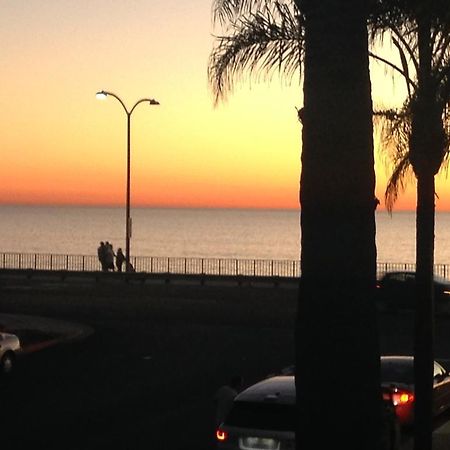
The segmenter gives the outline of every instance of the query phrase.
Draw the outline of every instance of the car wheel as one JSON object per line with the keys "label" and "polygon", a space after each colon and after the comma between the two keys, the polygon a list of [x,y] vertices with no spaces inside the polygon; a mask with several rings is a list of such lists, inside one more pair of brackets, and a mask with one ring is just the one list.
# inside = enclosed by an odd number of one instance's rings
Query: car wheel
{"label": "car wheel", "polygon": [[2,374],[5,375],[9,375],[13,370],[15,361],[15,357],[14,353],[9,351],[10,352],[5,353],[2,358],[0,364],[0,369]]}

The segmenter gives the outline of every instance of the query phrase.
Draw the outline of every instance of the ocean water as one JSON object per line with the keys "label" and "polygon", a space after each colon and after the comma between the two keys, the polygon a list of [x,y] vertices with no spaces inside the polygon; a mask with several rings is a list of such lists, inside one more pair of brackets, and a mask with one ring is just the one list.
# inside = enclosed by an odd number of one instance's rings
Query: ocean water
{"label": "ocean water", "polygon": [[[292,260],[300,259],[300,235],[299,212],[288,210],[184,209],[132,208],[132,223],[131,254],[135,256],[154,256],[222,258]],[[79,207],[15,206],[5,205],[0,207],[0,252],[44,253],[84,255],[95,255],[99,241],[110,241],[116,249],[125,246],[125,209],[105,207]],[[415,212],[395,212],[391,215],[383,211],[376,212],[378,262],[411,263],[415,261]],[[435,263],[450,264],[450,213],[438,212],[436,217]]]}

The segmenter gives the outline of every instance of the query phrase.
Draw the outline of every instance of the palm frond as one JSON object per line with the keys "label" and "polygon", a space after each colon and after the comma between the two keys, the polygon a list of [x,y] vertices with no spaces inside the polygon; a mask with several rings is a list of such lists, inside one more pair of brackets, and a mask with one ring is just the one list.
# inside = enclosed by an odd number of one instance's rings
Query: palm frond
{"label": "palm frond", "polygon": [[409,97],[411,94],[411,90],[417,88],[416,84],[409,76],[409,69],[405,69],[398,66],[394,63],[375,53],[369,50],[369,55],[371,58],[384,64],[395,72],[397,72],[404,78],[406,83]]}
{"label": "palm frond", "polygon": [[238,19],[233,23],[231,35],[217,37],[217,42],[209,58],[208,71],[208,79],[214,95],[216,104],[221,100],[225,100],[228,93],[233,91],[235,82],[240,80],[246,72],[257,76],[264,75],[269,78],[276,69],[290,80],[296,73],[301,74],[301,64],[303,57],[304,42],[303,27],[300,22],[302,18],[286,5],[278,3],[275,8],[271,11],[253,13]]}
{"label": "palm frond", "polygon": [[385,203],[388,211],[392,212],[393,207],[398,198],[399,193],[403,192],[406,186],[407,182],[411,177],[412,171],[409,156],[409,144],[411,133],[411,118],[410,101],[406,101],[401,109],[391,109],[374,111],[374,123],[380,135],[381,146],[385,156],[385,163],[387,167],[393,167],[392,173],[389,179],[385,192]]}
{"label": "palm frond", "polygon": [[449,85],[447,92],[448,93],[447,102],[444,107],[443,116],[443,125],[445,134],[444,153],[444,157],[443,166],[447,167],[449,162],[450,156],[450,87]]}
{"label": "palm frond", "polygon": [[369,37],[371,41],[394,29],[399,29],[411,25],[414,21],[414,14],[409,5],[402,0],[372,0],[372,2],[369,13],[368,21]]}
{"label": "palm frond", "polygon": [[[437,96],[438,97],[437,101],[439,101],[442,106],[442,109],[448,110],[449,105],[450,107],[450,60],[448,65],[435,73],[435,82],[438,83]],[[444,117],[447,115],[444,110]]]}
{"label": "palm frond", "polygon": [[392,40],[398,51],[400,58],[402,66],[402,73],[403,73],[407,88],[408,96],[408,98],[411,98],[412,89],[413,89],[415,84],[414,83],[411,79],[409,73],[409,66],[407,58],[404,50],[401,44],[397,39],[393,38]]}
{"label": "palm frond", "polygon": [[402,158],[403,154],[408,153],[409,140],[411,133],[411,122],[412,116],[410,106],[410,101],[408,100],[401,109],[396,109],[378,110],[374,111],[374,122],[376,127],[380,132],[382,143],[387,150],[392,151],[390,154],[391,159],[396,160],[399,153],[400,154],[399,158]]}
{"label": "palm frond", "polygon": [[444,33],[444,32],[437,36],[433,50],[433,68],[441,73],[437,77],[439,82],[444,79],[448,75],[450,68],[450,29]]}
{"label": "palm frond", "polygon": [[389,213],[392,214],[393,209],[396,202],[400,193],[404,192],[407,186],[408,181],[412,178],[412,170],[409,159],[409,154],[398,161],[398,163],[395,167],[388,181],[385,192],[384,198],[386,207]]}
{"label": "palm frond", "polygon": [[[222,25],[228,22],[233,22],[240,17],[248,14],[263,13],[270,11],[275,3],[286,3],[281,0],[214,0],[212,10],[213,21],[221,23]],[[294,2],[287,0],[287,5]]]}
{"label": "palm frond", "polygon": [[[419,89],[417,81],[419,74],[418,21],[421,11],[417,8],[423,6],[421,2],[409,2],[405,0],[374,0],[374,14],[369,19],[370,37],[374,43],[376,38],[390,37],[399,54],[401,67],[391,62],[377,58],[393,69],[402,74],[408,85],[408,98],[399,110],[378,111],[374,113],[374,121],[381,136],[382,149],[388,163],[393,169],[385,191],[385,200],[387,209],[390,213],[398,197],[414,174],[410,159],[409,147],[411,136],[414,110],[413,106],[423,101],[423,91]],[[429,75],[432,89],[427,93],[432,96],[426,99],[435,118],[432,123],[436,128],[440,128],[439,134],[443,138],[439,144],[440,148],[433,152],[439,152],[441,169],[447,170],[450,157],[450,113],[450,11],[448,0],[436,0],[426,5],[427,13],[431,19],[431,31],[429,43],[432,50],[432,66]],[[420,150],[425,153],[433,150],[425,147]],[[419,122],[418,127],[423,126]]]}
{"label": "palm frond", "polygon": [[405,56],[405,59],[412,63],[415,69],[416,74],[419,69],[419,64],[417,52],[417,26],[414,24],[407,24],[400,27],[392,27],[391,32],[393,36],[397,42],[396,46],[401,49]]}

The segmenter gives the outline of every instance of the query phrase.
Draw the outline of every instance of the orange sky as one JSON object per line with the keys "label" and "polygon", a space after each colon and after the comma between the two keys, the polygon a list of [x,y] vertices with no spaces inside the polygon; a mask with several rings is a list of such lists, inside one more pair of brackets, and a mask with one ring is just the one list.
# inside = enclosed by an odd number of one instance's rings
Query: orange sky
{"label": "orange sky", "polygon": [[[141,97],[157,98],[161,106],[139,105],[132,116],[132,205],[285,208],[297,208],[300,170],[300,126],[297,120],[295,108],[301,106],[301,90],[297,82],[289,86],[276,77],[269,83],[241,83],[226,103],[214,108],[206,77],[207,60],[212,47],[211,0],[180,1],[116,0],[77,1],[65,0],[17,0],[0,3],[1,70],[0,99],[0,146],[2,157],[0,168],[0,203],[85,204],[125,204],[126,116],[119,103],[109,96],[105,101],[96,100],[95,93],[103,89],[117,93],[130,108]],[[374,103],[385,103],[400,95],[398,88],[394,92],[389,78],[379,69],[373,73]],[[450,210],[450,191],[446,180],[440,179],[437,186],[439,210]],[[415,204],[414,184],[398,203],[396,209],[413,209]],[[377,162],[377,196],[383,197],[386,175],[383,163]]]}

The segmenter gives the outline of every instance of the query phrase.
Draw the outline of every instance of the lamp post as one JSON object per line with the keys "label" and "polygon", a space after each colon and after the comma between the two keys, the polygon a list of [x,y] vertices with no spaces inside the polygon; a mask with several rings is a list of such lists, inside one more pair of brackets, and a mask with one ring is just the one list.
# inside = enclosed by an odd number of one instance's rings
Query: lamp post
{"label": "lamp post", "polygon": [[127,116],[127,157],[126,180],[126,236],[125,269],[127,272],[131,270],[130,261],[130,248],[131,228],[130,205],[130,177],[131,147],[130,145],[131,141],[130,127],[131,123],[131,116],[136,107],[141,103],[147,102],[151,105],[159,105],[159,102],[154,99],[144,98],[137,101],[129,111],[123,101],[116,94],[102,90],[96,93],[96,97],[99,99],[106,99],[107,96],[111,96],[118,100],[122,106]]}

